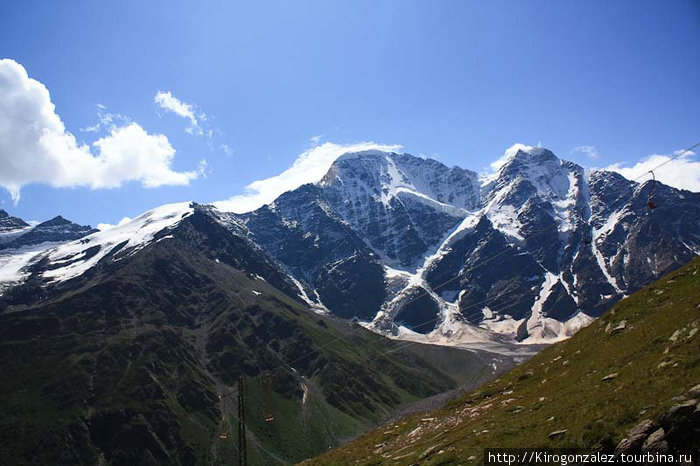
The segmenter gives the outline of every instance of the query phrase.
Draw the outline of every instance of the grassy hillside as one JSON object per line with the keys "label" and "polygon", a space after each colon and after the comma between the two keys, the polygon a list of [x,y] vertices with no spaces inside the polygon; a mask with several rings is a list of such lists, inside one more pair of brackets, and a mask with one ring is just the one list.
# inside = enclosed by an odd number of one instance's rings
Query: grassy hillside
{"label": "grassy hillside", "polygon": [[[616,304],[612,310],[567,341],[551,346],[508,373],[436,411],[410,417],[382,427],[342,447],[328,452],[312,460],[307,464],[477,464],[483,462],[483,449],[500,447],[580,447],[592,450],[601,444],[617,444],[631,427],[646,419],[656,419],[700,381],[700,257],[687,265]],[[549,435],[556,431],[566,431],[557,435]]]}
{"label": "grassy hillside", "polygon": [[[244,267],[254,263],[258,271],[265,257],[201,220],[185,223],[169,237],[111,265],[96,269],[52,294],[42,288],[24,288],[0,306],[0,464],[237,464],[234,396],[224,417],[217,396],[233,387],[240,375],[246,380],[249,464],[277,464],[303,460],[369,428],[403,404],[453,388],[468,380],[482,380],[490,376],[489,360],[468,352],[443,348],[425,348],[419,353],[407,349],[383,354],[399,345],[350,323],[317,315]],[[266,373],[271,374],[274,423],[263,422]],[[455,360],[455,372],[449,374],[433,362],[444,359]],[[224,428],[229,432],[227,440],[218,438]]]}

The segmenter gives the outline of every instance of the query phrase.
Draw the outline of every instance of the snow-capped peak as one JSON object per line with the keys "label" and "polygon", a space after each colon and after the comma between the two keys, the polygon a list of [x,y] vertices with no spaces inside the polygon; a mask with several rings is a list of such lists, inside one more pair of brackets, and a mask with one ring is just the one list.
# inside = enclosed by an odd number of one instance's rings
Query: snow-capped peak
{"label": "snow-capped peak", "polygon": [[346,194],[346,198],[369,197],[382,202],[387,208],[391,208],[390,202],[402,189],[411,192],[417,191],[411,180],[397,166],[393,158],[393,154],[376,150],[369,150],[344,154],[335,161],[329,171],[319,183],[321,187],[342,187]]}
{"label": "snow-capped peak", "polygon": [[390,209],[392,199],[401,195],[409,196],[421,202],[429,203],[438,210],[449,211],[458,216],[464,216],[463,209],[474,209],[480,200],[476,173],[457,167],[450,168],[437,161],[411,155],[377,150],[369,150],[344,154],[336,160],[328,172],[318,184],[321,188],[343,186],[348,198],[355,198],[358,194],[370,196]]}
{"label": "snow-capped peak", "polygon": [[158,232],[175,226],[184,218],[192,214],[193,210],[191,203],[186,202],[161,206],[145,213],[126,223],[105,231],[99,231],[73,241],[55,246],[47,243],[43,248],[25,248],[6,258],[6,262],[11,261],[13,273],[0,276],[0,288],[19,283],[28,277],[27,267],[42,260],[47,260],[46,268],[40,273],[47,280],[53,282],[62,282],[76,277],[82,274],[108,255],[113,255],[116,261],[121,254],[132,254],[150,243]]}
{"label": "snow-capped peak", "polygon": [[516,182],[518,178],[530,182],[537,190],[539,194],[549,197],[565,198],[569,190],[569,172],[582,172],[582,168],[572,163],[562,161],[549,150],[541,148],[534,148],[528,151],[518,150],[499,168],[498,177],[502,184]]}
{"label": "snow-capped peak", "polygon": [[190,202],[162,205],[135,218],[131,221],[106,231],[100,231],[75,241],[60,246],[50,251],[46,256],[53,267],[43,272],[44,277],[54,281],[64,281],[78,276],[96,264],[108,254],[121,251],[132,253],[137,251],[150,243],[156,233],[176,225],[184,218],[192,214],[193,208]]}

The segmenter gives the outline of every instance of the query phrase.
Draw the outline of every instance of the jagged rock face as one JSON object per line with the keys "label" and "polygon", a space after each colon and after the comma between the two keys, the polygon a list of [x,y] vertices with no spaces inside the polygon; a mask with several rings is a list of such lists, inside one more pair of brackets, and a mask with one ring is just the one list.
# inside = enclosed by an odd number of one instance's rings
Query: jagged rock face
{"label": "jagged rock face", "polygon": [[[287,295],[301,301],[299,296],[300,290],[278,263],[249,238],[248,229],[234,216],[226,213],[222,214],[210,207],[193,204],[193,213],[184,219],[174,228],[170,229],[170,235],[219,263],[223,263],[254,276],[260,277],[273,286]],[[166,231],[155,235],[155,240],[168,236]]]}
{"label": "jagged rock face", "polygon": [[[529,152],[519,151],[506,161],[495,178],[485,185],[484,208],[475,216],[480,219],[473,231],[466,229],[463,237],[442,246],[447,253],[432,264],[429,275],[461,274],[459,286],[462,291],[458,306],[473,322],[480,323],[485,316],[519,320],[532,318],[532,322],[523,322],[523,325],[536,326],[538,319],[547,318],[563,321],[577,313],[577,287],[563,278],[570,271],[572,260],[585,257],[585,237],[588,233],[587,220],[589,214],[587,186],[582,167],[560,160],[550,151],[539,149]],[[448,259],[452,264],[452,270],[446,271],[441,264]],[[539,305],[537,317],[531,312],[537,301]],[[483,303],[480,309],[476,303]]]}
{"label": "jagged rock face", "polygon": [[[443,292],[452,289],[459,294],[459,305],[463,316],[473,323],[480,323],[483,317],[482,309],[487,306],[493,309],[507,309],[505,313],[518,319],[528,315],[537,294],[535,289],[544,276],[545,270],[532,256],[525,254],[515,246],[509,244],[504,235],[493,227],[487,217],[482,217],[474,230],[452,244],[452,251],[430,268],[426,278],[433,289],[439,289]],[[443,286],[440,285],[457,276],[460,278]]]}
{"label": "jagged rock face", "polygon": [[11,242],[31,229],[31,226],[19,217],[10,216],[6,211],[0,209],[0,251],[4,248],[6,244]]}
{"label": "jagged rock face", "polygon": [[406,295],[406,301],[394,317],[394,321],[400,325],[406,325],[414,331],[423,334],[428,333],[434,329],[440,309],[438,303],[427,294],[425,289],[419,287],[411,290],[411,293]]}
{"label": "jagged rock face", "polygon": [[[698,253],[698,226],[700,222],[700,194],[672,188],[657,182],[655,186],[651,181],[632,187],[617,174],[614,178],[609,174],[594,173],[591,178],[592,206],[593,211],[591,222],[599,232],[596,247],[607,260],[611,275],[618,287],[624,290],[636,290],[681,263],[688,262]],[[653,210],[648,208],[648,199],[653,186],[653,201],[659,206]],[[614,198],[612,202],[606,202],[609,195]],[[605,183],[612,178],[613,183]],[[613,187],[612,193],[609,186]]]}
{"label": "jagged rock face", "polygon": [[[18,248],[45,243],[61,243],[78,239],[98,231],[88,225],[82,226],[74,223],[60,216],[58,216],[50,220],[39,224],[7,242],[0,245],[0,249],[9,249]],[[21,220],[14,217],[5,217],[7,218],[18,220],[23,223],[25,227],[29,226]]]}
{"label": "jagged rock face", "polygon": [[[428,269],[428,280],[433,284],[459,273],[460,310],[470,321],[480,323],[488,314],[489,320],[522,319],[519,336],[553,336],[551,330],[579,313],[597,317],[613,302],[688,261],[699,251],[697,228],[700,221],[700,194],[680,191],[657,183],[654,196],[661,207],[651,212],[647,205],[649,184],[638,185],[610,172],[594,171],[588,180],[582,168],[569,162],[561,161],[549,151],[537,149],[528,152],[519,151],[504,164],[495,178],[485,185],[484,206],[476,227],[454,236],[441,247],[443,253]],[[494,245],[492,228],[503,233],[502,245]],[[484,304],[484,313],[480,316],[474,302]],[[491,249],[486,255],[482,251],[487,244]],[[492,221],[488,224],[483,223],[484,217]]]}
{"label": "jagged rock face", "polygon": [[379,254],[393,265],[404,267],[415,266],[424,252],[438,243],[450,229],[454,227],[468,210],[478,206],[479,191],[476,174],[456,167],[449,168],[433,160],[422,159],[408,155],[378,153],[371,151],[357,154],[349,154],[339,158],[319,184],[329,204],[337,214],[355,228]]}
{"label": "jagged rock face", "polygon": [[333,212],[327,203],[320,188],[312,185],[305,185],[292,192],[280,196],[273,205],[263,207],[254,212],[241,216],[251,234],[251,238],[285,266],[309,291],[309,296],[321,301],[337,315],[348,318],[355,317],[370,320],[375,316],[385,298],[382,267],[376,256],[355,230]]}
{"label": "jagged rock face", "polygon": [[0,233],[3,233],[15,230],[24,228],[29,226],[25,221],[20,218],[11,216],[4,210],[0,209]]}
{"label": "jagged rock face", "polygon": [[[534,339],[560,337],[605,311],[614,302],[691,259],[700,249],[700,195],[656,184],[653,195],[660,207],[651,212],[646,203],[651,185],[632,183],[616,173],[601,171],[585,172],[581,166],[560,159],[544,148],[522,148],[509,156],[496,174],[480,180],[473,172],[408,155],[371,151],[341,156],[321,181],[284,194],[274,203],[244,217],[255,239],[298,278],[309,285],[332,312],[369,319],[376,312],[375,328],[396,333],[396,323],[424,334],[455,322],[466,322],[500,332],[507,320],[516,337]],[[373,305],[353,312],[354,304],[341,309],[341,302],[352,302],[356,293],[366,293],[367,276],[376,277],[382,265],[385,271],[386,293],[374,293]],[[352,272],[344,276],[344,294],[337,287],[318,289],[318,270],[339,265],[350,256],[356,261]],[[368,264],[364,274],[357,258]],[[324,231],[333,231],[332,238],[324,237]]]}
{"label": "jagged rock face", "polygon": [[[80,226],[59,216],[46,222],[33,226],[16,217],[10,217],[5,211],[0,211],[0,296],[8,289],[25,280],[31,275],[28,265],[33,259],[48,250],[62,244],[79,239],[98,231],[88,226]],[[89,256],[93,251],[86,251]]]}
{"label": "jagged rock face", "polygon": [[282,195],[271,205],[242,216],[255,241],[290,270],[293,275],[311,289],[310,296],[315,295],[332,312],[341,316],[372,320],[389,297],[384,282],[384,265],[407,267],[418,265],[427,251],[435,248],[449,231],[459,223],[468,210],[479,204],[479,189],[476,173],[456,167],[449,168],[433,160],[419,158],[408,155],[372,151],[341,156],[317,185],[306,185]]}

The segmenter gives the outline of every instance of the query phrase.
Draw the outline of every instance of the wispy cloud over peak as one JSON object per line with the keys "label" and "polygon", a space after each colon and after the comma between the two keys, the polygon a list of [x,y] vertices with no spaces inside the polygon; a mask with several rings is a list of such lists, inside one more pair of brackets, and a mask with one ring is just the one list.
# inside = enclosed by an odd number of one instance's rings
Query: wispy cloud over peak
{"label": "wispy cloud over peak", "polygon": [[325,174],[337,158],[346,153],[373,150],[378,150],[390,152],[401,150],[402,146],[378,144],[373,142],[363,142],[352,144],[338,144],[330,142],[325,142],[299,154],[290,167],[277,175],[250,183],[245,189],[245,194],[234,196],[226,200],[215,203],[216,207],[222,210],[240,213],[251,211],[270,203],[283,193],[295,189],[303,184],[318,182]]}
{"label": "wispy cloud over peak", "polygon": [[572,154],[581,153],[585,154],[589,159],[595,160],[599,158],[599,153],[596,147],[591,145],[580,145],[582,146],[577,146],[571,149],[570,153]]}

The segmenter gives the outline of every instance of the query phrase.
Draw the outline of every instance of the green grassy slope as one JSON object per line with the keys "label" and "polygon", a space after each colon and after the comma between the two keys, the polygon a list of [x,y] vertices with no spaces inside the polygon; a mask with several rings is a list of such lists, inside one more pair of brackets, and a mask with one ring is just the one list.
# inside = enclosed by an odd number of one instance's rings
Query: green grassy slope
{"label": "green grassy slope", "polygon": [[[410,417],[382,427],[342,447],[310,460],[307,464],[473,464],[483,462],[483,448],[512,447],[579,447],[593,449],[607,438],[617,443],[632,426],[644,419],[656,419],[681,395],[700,382],[700,257],[692,262],[616,304],[609,312],[567,341],[551,346],[510,372],[436,411]],[[550,432],[566,430],[564,434],[550,438]]]}

